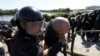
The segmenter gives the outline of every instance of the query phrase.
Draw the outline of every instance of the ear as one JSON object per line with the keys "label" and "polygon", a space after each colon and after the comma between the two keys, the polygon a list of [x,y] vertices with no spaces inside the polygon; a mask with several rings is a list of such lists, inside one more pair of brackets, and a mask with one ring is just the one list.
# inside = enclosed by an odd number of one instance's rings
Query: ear
{"label": "ear", "polygon": [[27,24],[29,23],[25,21],[21,21],[23,22],[20,22],[22,29],[26,30],[27,28]]}

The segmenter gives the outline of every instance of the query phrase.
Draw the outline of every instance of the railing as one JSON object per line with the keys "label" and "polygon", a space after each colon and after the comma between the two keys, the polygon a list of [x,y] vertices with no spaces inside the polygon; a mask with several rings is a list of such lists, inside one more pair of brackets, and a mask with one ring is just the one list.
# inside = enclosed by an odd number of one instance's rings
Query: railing
{"label": "railing", "polygon": [[100,30],[84,30],[82,31],[77,31],[73,33],[72,34],[72,38],[71,49],[71,56],[74,56],[75,53],[73,51],[75,38],[76,37],[76,33],[85,32],[83,33],[92,32],[99,32],[100,34]]}

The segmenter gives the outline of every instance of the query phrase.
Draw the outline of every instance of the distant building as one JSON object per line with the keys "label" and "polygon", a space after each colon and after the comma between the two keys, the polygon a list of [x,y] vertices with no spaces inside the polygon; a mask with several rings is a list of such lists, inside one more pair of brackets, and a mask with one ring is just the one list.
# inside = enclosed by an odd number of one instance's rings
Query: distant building
{"label": "distant building", "polygon": [[100,6],[89,6],[84,9],[88,10],[93,10],[100,9]]}

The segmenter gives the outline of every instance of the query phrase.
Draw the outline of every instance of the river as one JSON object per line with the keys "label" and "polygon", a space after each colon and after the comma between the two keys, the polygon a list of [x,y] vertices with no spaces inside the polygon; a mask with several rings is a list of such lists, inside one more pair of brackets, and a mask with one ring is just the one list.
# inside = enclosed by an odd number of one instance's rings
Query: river
{"label": "river", "polygon": [[15,16],[11,15],[4,15],[0,16],[0,21],[9,21]]}
{"label": "river", "polygon": [[[4,15],[0,16],[0,21],[9,21],[15,16],[13,15]],[[41,14],[47,14],[51,16],[52,15],[54,14],[52,13],[41,12],[43,13]]]}

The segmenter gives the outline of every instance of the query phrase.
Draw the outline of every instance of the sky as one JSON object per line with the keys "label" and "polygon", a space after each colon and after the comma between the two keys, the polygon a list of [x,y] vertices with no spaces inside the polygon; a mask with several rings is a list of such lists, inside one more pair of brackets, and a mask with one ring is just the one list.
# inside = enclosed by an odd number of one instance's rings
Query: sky
{"label": "sky", "polygon": [[16,9],[14,8],[20,9],[25,6],[30,6],[43,10],[49,10],[53,9],[64,8],[77,9],[83,9],[88,6],[95,5],[99,5],[100,7],[100,0],[0,0],[0,9]]}

